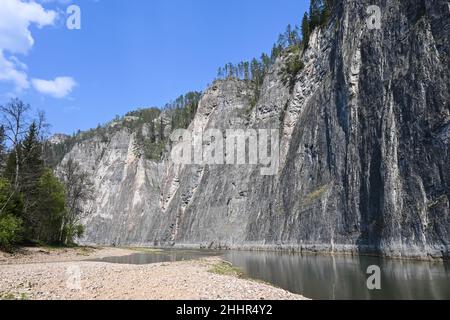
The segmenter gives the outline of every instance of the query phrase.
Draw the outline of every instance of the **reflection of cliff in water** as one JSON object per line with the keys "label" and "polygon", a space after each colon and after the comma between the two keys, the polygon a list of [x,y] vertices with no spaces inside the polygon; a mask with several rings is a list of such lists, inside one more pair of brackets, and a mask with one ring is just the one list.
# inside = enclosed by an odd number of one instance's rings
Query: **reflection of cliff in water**
{"label": "reflection of cliff in water", "polygon": [[[263,280],[292,292],[301,294],[312,299],[450,299],[450,290],[448,286],[450,282],[450,267],[448,263],[438,263],[384,259],[373,257],[328,256],[316,255],[292,255],[284,253],[254,252],[232,252],[225,254],[225,259],[242,268],[246,274],[253,278]],[[370,265],[379,265],[382,272],[381,277],[382,291],[368,291],[366,284],[368,276],[366,272]]]}

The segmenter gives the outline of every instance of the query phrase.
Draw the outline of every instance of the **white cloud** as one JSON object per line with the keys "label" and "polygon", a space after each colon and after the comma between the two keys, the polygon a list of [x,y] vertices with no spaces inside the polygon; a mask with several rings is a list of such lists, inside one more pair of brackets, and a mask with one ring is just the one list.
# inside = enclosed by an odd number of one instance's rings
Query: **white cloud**
{"label": "white cloud", "polygon": [[[27,66],[17,58],[17,54],[22,55],[26,55],[35,43],[30,30],[30,25],[35,25],[40,28],[54,25],[57,19],[58,14],[54,11],[44,9],[41,4],[32,0],[0,0],[0,81],[11,83],[17,92],[30,88],[30,81],[26,72]],[[59,98],[67,96],[76,84],[72,78],[68,77],[58,77],[51,81],[36,79],[32,80],[33,87],[40,92],[46,94]],[[61,3],[68,3],[71,1],[65,0],[57,0]]]}
{"label": "white cloud", "polygon": [[49,80],[35,79],[32,80],[33,87],[39,92],[46,95],[49,95],[55,98],[63,98],[70,94],[75,86],[77,85],[73,78],[69,77],[58,77],[53,80]]}
{"label": "white cloud", "polygon": [[27,75],[25,72],[18,69],[16,64],[14,63],[12,59],[6,59],[3,54],[0,50],[0,81],[11,82],[14,84],[16,91],[22,91],[29,88],[30,86]]}
{"label": "white cloud", "polygon": [[29,29],[31,24],[35,24],[40,28],[53,24],[56,18],[56,11],[46,10],[39,4],[34,2],[23,2],[19,0],[2,0],[2,3],[0,7],[0,50],[16,53],[26,54],[33,45],[34,44],[34,40]]}

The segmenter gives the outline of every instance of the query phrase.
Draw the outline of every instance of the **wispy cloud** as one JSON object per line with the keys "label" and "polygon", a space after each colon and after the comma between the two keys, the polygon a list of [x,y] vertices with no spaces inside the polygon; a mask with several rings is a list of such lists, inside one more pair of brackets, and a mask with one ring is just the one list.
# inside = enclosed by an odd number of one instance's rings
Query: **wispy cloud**
{"label": "wispy cloud", "polygon": [[10,59],[6,58],[0,49],[0,81],[8,82],[13,83],[16,91],[20,92],[30,87],[27,75],[24,71],[18,69],[14,62]]}
{"label": "wispy cloud", "polygon": [[53,80],[49,80],[35,79],[32,80],[33,87],[39,92],[45,95],[51,96],[55,98],[63,98],[67,96],[72,92],[73,88],[77,85],[74,79],[70,77],[58,77]]}
{"label": "wispy cloud", "polygon": [[51,3],[53,2],[65,5],[72,3],[72,0],[38,0],[38,2],[46,4],[44,3]]}

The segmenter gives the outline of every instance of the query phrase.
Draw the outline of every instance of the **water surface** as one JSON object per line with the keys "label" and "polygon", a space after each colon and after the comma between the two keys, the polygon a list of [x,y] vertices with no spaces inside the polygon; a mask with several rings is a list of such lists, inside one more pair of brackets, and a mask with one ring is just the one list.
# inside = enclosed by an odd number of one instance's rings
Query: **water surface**
{"label": "water surface", "polygon": [[169,249],[165,249],[159,251],[159,250],[152,252],[142,252],[124,256],[112,257],[108,257],[100,259],[93,259],[89,261],[92,261],[121,264],[131,264],[140,265],[157,263],[168,262],[172,262],[192,260],[208,257],[216,256],[220,256],[222,252],[210,250],[183,250]]}
{"label": "water surface", "polygon": [[[396,299],[400,300],[419,299],[450,299],[450,264],[386,259],[363,256],[358,257],[315,255],[306,255],[266,252],[236,252],[232,251],[225,254],[224,258],[243,270],[248,275],[253,278],[263,280],[292,292],[300,294],[313,299],[355,299],[359,300],[376,299]],[[381,269],[381,290],[367,290],[367,268],[372,265],[378,265]]]}

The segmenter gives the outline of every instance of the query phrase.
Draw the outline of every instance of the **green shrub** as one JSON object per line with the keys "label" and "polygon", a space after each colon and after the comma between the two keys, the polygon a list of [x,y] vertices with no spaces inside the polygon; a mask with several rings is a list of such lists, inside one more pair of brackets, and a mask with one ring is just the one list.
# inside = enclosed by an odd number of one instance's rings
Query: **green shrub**
{"label": "green shrub", "polygon": [[21,219],[14,217],[11,215],[0,216],[0,249],[9,251],[16,244],[21,240],[22,227],[22,223]]}
{"label": "green shrub", "polygon": [[28,235],[27,236],[32,240],[42,241],[47,244],[56,244],[60,242],[60,232],[63,218],[66,213],[66,191],[63,185],[51,170],[45,170],[38,182],[36,188],[36,196],[35,194],[37,204],[32,213],[32,217],[37,223],[33,224]]}
{"label": "green shrub", "polygon": [[77,238],[81,238],[83,235],[85,231],[85,227],[83,225],[79,224],[75,226],[74,231],[74,236]]}
{"label": "green shrub", "polygon": [[75,226],[66,225],[63,230],[64,239],[66,239],[66,245],[71,246],[76,245],[75,240],[81,238],[83,235],[85,231],[85,227],[84,226],[80,224],[73,225]]}

